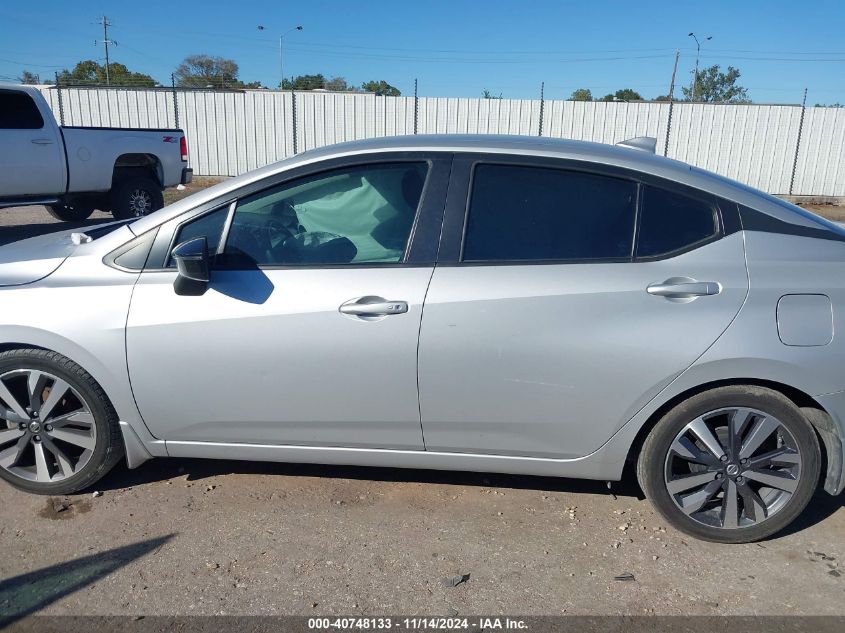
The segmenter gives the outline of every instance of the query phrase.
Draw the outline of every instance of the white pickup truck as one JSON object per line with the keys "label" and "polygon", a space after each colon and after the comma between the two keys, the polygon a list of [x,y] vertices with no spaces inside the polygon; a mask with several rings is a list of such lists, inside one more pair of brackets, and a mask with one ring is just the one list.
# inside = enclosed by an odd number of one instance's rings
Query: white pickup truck
{"label": "white pickup truck", "polygon": [[67,221],[80,221],[90,216],[94,209],[110,210],[117,219],[147,214],[163,206],[162,189],[190,182],[193,171],[187,167],[187,145],[183,131],[176,129],[132,129],[59,126],[39,89],[28,86],[0,84],[0,207],[44,204],[55,218]]}

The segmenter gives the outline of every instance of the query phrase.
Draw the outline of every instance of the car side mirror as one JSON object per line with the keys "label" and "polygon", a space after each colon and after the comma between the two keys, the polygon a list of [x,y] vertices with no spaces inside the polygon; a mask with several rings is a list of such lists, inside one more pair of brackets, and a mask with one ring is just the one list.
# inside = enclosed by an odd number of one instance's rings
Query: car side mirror
{"label": "car side mirror", "polygon": [[202,236],[178,244],[173,250],[171,254],[177,265],[178,275],[174,283],[174,289],[177,295],[198,296],[204,294],[210,280],[210,262],[206,237]]}

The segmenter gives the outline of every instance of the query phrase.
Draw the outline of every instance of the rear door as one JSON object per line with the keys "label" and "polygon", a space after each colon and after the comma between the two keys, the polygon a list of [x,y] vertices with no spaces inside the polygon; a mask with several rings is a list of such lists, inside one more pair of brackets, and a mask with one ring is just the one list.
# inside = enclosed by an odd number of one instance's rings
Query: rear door
{"label": "rear door", "polygon": [[0,197],[47,195],[63,193],[65,189],[65,171],[64,154],[55,124],[41,113],[32,97],[24,91],[0,89],[0,186]]}
{"label": "rear door", "polygon": [[562,458],[581,457],[597,449],[650,399],[701,355],[722,333],[739,310],[748,288],[742,236],[733,230],[735,210],[703,194],[665,182],[592,165],[559,161],[470,157],[455,160],[439,261],[427,295],[420,337],[419,372],[421,414],[427,449]]}

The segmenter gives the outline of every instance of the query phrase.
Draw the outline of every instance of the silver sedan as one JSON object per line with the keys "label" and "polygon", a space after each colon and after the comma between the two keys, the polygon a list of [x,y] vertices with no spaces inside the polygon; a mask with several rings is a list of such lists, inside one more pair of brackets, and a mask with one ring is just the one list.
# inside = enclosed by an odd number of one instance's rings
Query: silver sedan
{"label": "silver sedan", "polygon": [[707,172],[645,152],[642,138],[623,147],[546,139],[511,137],[415,136],[357,142],[309,152],[225,182],[142,218],[22,241],[0,248],[0,476],[21,489],[42,494],[71,493],[89,487],[124,457],[131,468],[153,457],[194,457],[467,470],[611,480],[634,477],[665,519],[692,536],[719,542],[745,542],[767,537],[794,521],[820,484],[832,495],[842,491],[845,426],[845,339],[841,335],[845,310],[845,231],[788,203]]}

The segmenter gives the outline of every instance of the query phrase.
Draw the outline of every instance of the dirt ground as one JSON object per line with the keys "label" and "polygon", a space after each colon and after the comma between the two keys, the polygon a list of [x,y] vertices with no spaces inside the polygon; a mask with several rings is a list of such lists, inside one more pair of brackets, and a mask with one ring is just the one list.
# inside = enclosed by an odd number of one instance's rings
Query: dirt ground
{"label": "dirt ground", "polygon": [[[631,614],[845,615],[845,496],[833,498],[820,491],[800,520],[780,536],[758,544],[726,546],[697,541],[671,529],[652,510],[632,482],[614,484],[610,491],[600,482],[464,473],[175,460],[154,460],[131,472],[122,466],[100,482],[96,492],[55,498],[28,495],[0,481],[0,617],[32,613],[90,615],[296,614],[300,615],[457,614]],[[0,243],[58,227],[41,208],[5,210],[0,215]]]}
{"label": "dirt ground", "polygon": [[835,222],[845,222],[845,206],[837,205],[825,205],[801,204],[799,206],[828,219]]}
{"label": "dirt ground", "polygon": [[845,615],[845,499],[820,493],[800,521],[777,538],[754,545],[726,546],[696,541],[667,527],[630,483],[607,490],[603,483],[511,476],[203,461],[174,459],[151,462],[134,471],[119,470],[100,482],[97,492],[58,498],[32,496],[0,484],[0,615],[24,608],[42,613],[87,615],[284,614],[310,615],[365,614],[642,614]]}

